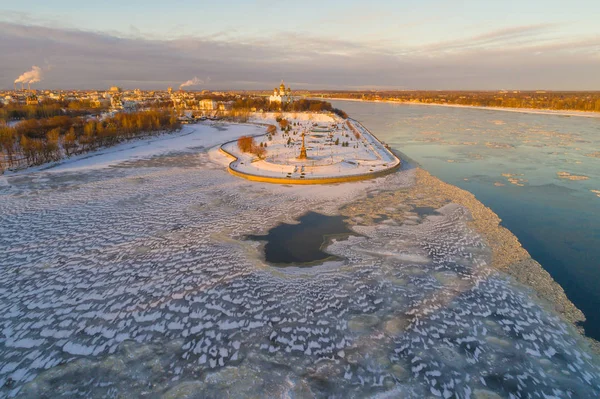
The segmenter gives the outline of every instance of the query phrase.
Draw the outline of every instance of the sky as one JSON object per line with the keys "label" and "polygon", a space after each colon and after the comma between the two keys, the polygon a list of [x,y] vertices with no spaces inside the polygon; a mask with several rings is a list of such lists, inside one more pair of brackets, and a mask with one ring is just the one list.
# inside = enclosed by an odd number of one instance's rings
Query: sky
{"label": "sky", "polygon": [[81,2],[68,0],[40,1],[0,0],[0,88],[10,88],[20,75],[36,66],[40,68],[41,81],[31,86],[40,89],[104,89],[115,84],[124,88],[163,89],[197,78],[190,89],[267,89],[277,86],[283,78],[294,89],[497,90],[501,89],[600,90],[600,0],[555,1],[551,0],[417,0],[323,1],[254,0],[240,1],[145,0]]}

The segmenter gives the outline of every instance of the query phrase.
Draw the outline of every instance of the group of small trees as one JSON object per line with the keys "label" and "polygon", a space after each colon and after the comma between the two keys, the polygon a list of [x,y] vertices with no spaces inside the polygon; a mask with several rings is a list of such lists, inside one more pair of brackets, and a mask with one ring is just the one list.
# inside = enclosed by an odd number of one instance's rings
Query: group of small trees
{"label": "group of small trees", "polygon": [[0,127],[0,170],[11,167],[34,165],[57,160],[104,146],[113,145],[124,140],[166,130],[174,130],[180,127],[178,120],[175,114],[169,110],[151,110],[132,113],[119,113],[103,120],[92,118],[86,120],[80,117],[63,116],[54,116],[50,118],[25,120],[14,127],[4,125]]}
{"label": "group of small trees", "polygon": [[32,119],[47,118],[65,114],[63,107],[57,103],[44,104],[36,105],[10,104],[4,105],[0,103],[0,120],[8,121],[18,119]]}
{"label": "group of small trees", "polygon": [[238,143],[238,148],[243,152],[251,152],[252,147],[255,145],[254,140],[251,136],[243,136],[239,138],[238,137],[237,145]]}
{"label": "group of small trees", "polygon": [[292,126],[288,120],[284,118],[280,117],[277,117],[276,120],[279,124],[280,128],[282,132],[288,132],[292,130]]}
{"label": "group of small trees", "polygon": [[233,111],[248,110],[257,111],[261,110],[266,111],[299,112],[304,112],[308,111],[313,112],[324,112],[326,111],[333,112],[345,119],[347,118],[347,114],[343,111],[332,107],[331,103],[325,101],[308,99],[299,99],[289,103],[271,103],[267,97],[248,97],[246,98],[236,99],[233,104]]}
{"label": "group of small trees", "polygon": [[249,121],[251,114],[249,109],[233,109],[226,115],[226,119],[229,120],[240,123],[245,123]]}
{"label": "group of small trees", "polygon": [[[349,142],[346,141],[341,143],[342,147],[347,147],[349,146]],[[340,141],[339,138],[336,138],[335,143],[335,145],[340,145]]]}
{"label": "group of small trees", "polygon": [[249,153],[256,155],[258,158],[263,159],[266,154],[266,145],[256,145],[253,137],[249,136],[243,136],[237,139],[237,143],[238,147],[242,152]]}
{"label": "group of small trees", "polygon": [[3,168],[3,164],[11,165],[15,162],[18,149],[17,143],[19,141],[14,129],[7,126],[0,125],[0,151],[2,156],[3,156],[0,160],[0,170],[4,169]]}
{"label": "group of small trees", "polygon": [[106,106],[96,107],[92,106],[89,100],[72,100],[66,101],[45,99],[42,103],[35,105],[30,105],[13,103],[7,104],[0,103],[0,120],[8,121],[13,120],[21,120],[49,118],[62,115],[73,116],[79,116],[92,114],[96,114],[106,109]]}
{"label": "group of small trees", "polygon": [[280,128],[283,132],[284,131],[289,127],[289,121],[286,119],[281,119],[277,122],[279,122]]}

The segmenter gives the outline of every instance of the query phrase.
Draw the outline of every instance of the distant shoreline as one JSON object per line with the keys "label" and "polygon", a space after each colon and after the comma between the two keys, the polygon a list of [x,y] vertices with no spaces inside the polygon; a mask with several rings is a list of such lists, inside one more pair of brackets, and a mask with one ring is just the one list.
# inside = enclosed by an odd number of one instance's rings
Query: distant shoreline
{"label": "distant shoreline", "polygon": [[559,116],[596,118],[600,118],[600,112],[580,111],[573,110],[571,111],[564,111],[545,109],[521,108],[497,107],[476,106],[456,104],[447,104],[429,103],[389,100],[367,100],[357,99],[339,98],[313,97],[323,100],[348,101],[357,102],[380,103],[385,103],[406,105],[427,106],[434,106],[454,108],[465,108],[496,111],[509,112],[514,112],[531,114],[552,115]]}

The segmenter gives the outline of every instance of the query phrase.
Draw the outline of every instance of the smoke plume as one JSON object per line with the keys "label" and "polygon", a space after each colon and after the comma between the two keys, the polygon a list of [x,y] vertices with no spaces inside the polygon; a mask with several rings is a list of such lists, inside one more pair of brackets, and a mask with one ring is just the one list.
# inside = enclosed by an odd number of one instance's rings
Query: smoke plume
{"label": "smoke plume", "polygon": [[180,89],[184,88],[182,87],[201,85],[199,84],[204,84],[204,81],[196,77],[194,77],[194,78],[183,83],[179,86]]}
{"label": "smoke plume", "polygon": [[42,70],[41,68],[37,66],[33,66],[31,70],[26,72],[25,72],[17,78],[14,82],[15,84],[18,83],[28,84],[40,82],[42,79]]}

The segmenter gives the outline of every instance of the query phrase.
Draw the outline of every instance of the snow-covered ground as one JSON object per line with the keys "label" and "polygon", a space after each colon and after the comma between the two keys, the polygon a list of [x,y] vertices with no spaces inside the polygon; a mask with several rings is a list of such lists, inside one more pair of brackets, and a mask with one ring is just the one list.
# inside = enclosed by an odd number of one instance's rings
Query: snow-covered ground
{"label": "snow-covered ground", "polygon": [[29,174],[38,171],[56,172],[75,171],[86,169],[101,169],[127,161],[138,159],[145,159],[149,157],[172,152],[183,151],[190,149],[208,148],[239,137],[245,135],[253,135],[264,133],[264,127],[248,124],[227,124],[226,128],[220,123],[207,122],[193,125],[185,125],[180,132],[129,141],[115,146],[104,148],[97,151],[82,154],[51,164],[46,164],[15,172],[7,172],[6,176]]}
{"label": "snow-covered ground", "polygon": [[[468,224],[470,217],[464,208],[450,203],[433,215],[422,215],[408,203],[389,200],[395,192],[404,192],[413,182],[413,170],[403,170],[375,180],[331,186],[296,186],[255,183],[228,174],[217,152],[207,150],[224,141],[265,129],[250,125],[192,125],[180,134],[124,144],[45,171],[31,170],[6,176],[0,198],[0,397],[297,397],[443,397],[586,398],[600,395],[600,373],[597,360],[591,356],[575,330],[537,302],[530,292],[488,267],[489,249]],[[264,262],[259,243],[245,239],[248,234],[263,234],[282,222],[290,223],[308,211],[335,214],[351,213],[350,224],[361,235],[334,241],[325,249],[340,259],[324,266],[284,269]],[[302,250],[301,240],[290,243]]]}
{"label": "snow-covered ground", "polygon": [[[286,113],[283,117],[289,122],[291,130],[287,132],[282,131],[275,119],[279,114],[255,114],[252,121],[277,125],[277,133],[271,136],[265,135],[254,139],[257,145],[266,146],[266,159],[259,159],[252,154],[240,151],[235,141],[222,146],[224,150],[238,158],[229,166],[234,170],[248,174],[271,177],[297,179],[314,179],[368,174],[372,172],[378,172],[396,167],[401,162],[356,120],[344,120],[334,115],[305,113]],[[299,159],[303,132],[308,159]]]}

